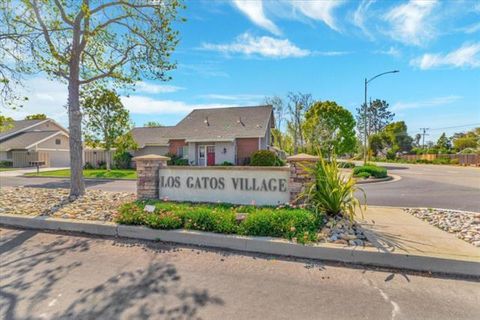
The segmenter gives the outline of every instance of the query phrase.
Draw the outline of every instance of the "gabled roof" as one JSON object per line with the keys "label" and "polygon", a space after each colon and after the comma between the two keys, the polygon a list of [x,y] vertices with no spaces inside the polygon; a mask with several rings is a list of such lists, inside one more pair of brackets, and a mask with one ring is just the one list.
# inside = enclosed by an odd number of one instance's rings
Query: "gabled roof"
{"label": "gabled roof", "polygon": [[269,105],[263,106],[235,107],[226,108],[200,109],[194,110],[175,126],[175,137],[193,141],[205,141],[209,139],[216,140],[231,140],[237,138],[243,138],[264,137],[267,132],[269,124],[273,111],[273,107]]}
{"label": "gabled roof", "polygon": [[168,146],[169,140],[178,139],[184,139],[188,142],[203,141],[232,141],[237,138],[258,138],[266,135],[273,112],[272,106],[267,105],[265,106],[237,107],[205,109],[195,109],[183,119],[175,126],[163,127],[140,127],[132,129],[132,134],[134,139],[140,147],[151,146]]}
{"label": "gabled roof", "polygon": [[14,121],[10,123],[11,126],[8,130],[0,132],[0,140],[2,140],[10,136],[14,135],[23,131],[28,130],[42,123],[50,121],[48,120],[50,119],[45,119],[43,120],[24,120]]}
{"label": "gabled roof", "polygon": [[0,143],[0,151],[7,151],[15,149],[28,149],[46,140],[55,136],[60,135],[58,134],[67,135],[61,131],[56,130],[54,131],[29,131],[21,133],[15,136]]}
{"label": "gabled roof", "polygon": [[163,127],[141,127],[133,128],[131,132],[134,139],[140,148],[147,146],[168,146],[168,142],[170,138],[172,129],[173,127],[161,126]]}

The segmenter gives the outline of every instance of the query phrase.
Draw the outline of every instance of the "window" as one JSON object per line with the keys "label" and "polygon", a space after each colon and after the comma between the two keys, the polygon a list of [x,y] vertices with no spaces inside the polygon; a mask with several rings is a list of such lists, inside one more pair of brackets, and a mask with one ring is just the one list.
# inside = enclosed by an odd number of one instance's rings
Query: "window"
{"label": "window", "polygon": [[56,139],[55,142],[56,145],[60,145],[61,143],[61,139]]}
{"label": "window", "polygon": [[188,159],[188,146],[184,146],[182,147],[183,149],[183,159]]}

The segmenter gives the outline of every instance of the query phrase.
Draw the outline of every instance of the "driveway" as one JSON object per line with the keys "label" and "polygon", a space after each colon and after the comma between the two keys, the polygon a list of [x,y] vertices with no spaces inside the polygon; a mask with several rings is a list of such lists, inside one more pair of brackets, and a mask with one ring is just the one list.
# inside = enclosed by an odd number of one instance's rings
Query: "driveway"
{"label": "driveway", "polygon": [[[409,207],[428,207],[466,210],[480,212],[480,168],[431,165],[415,165],[378,163],[388,168],[389,172],[402,177],[401,181],[369,184],[362,184],[361,187],[367,192],[367,203],[371,205]],[[0,176],[0,186],[21,186],[54,188],[59,187],[68,188],[70,180],[59,178],[42,178],[10,177]],[[115,180],[117,181],[85,180],[88,188],[110,191],[123,191],[136,192],[136,181]]]}
{"label": "driveway", "polygon": [[247,255],[151,242],[139,242],[113,239],[51,234],[28,230],[0,229],[0,319],[263,319],[438,319],[476,319],[480,313],[479,283],[474,281],[440,278],[363,268],[347,268],[339,265],[255,255]]}

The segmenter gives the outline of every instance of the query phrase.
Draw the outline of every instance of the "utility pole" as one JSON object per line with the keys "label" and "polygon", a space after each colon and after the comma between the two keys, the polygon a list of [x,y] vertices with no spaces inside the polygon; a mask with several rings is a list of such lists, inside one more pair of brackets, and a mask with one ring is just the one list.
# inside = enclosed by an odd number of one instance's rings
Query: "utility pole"
{"label": "utility pole", "polygon": [[425,136],[429,134],[426,134],[426,131],[430,129],[428,128],[420,128],[420,129],[422,132],[422,137],[423,135],[422,142],[422,149],[425,149]]}

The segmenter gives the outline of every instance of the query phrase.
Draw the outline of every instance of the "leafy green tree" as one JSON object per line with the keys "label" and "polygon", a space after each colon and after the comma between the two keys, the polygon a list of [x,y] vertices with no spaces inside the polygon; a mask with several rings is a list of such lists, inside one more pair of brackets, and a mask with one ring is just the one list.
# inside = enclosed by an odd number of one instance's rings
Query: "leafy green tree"
{"label": "leafy green tree", "polygon": [[439,153],[448,153],[452,147],[450,139],[447,137],[445,133],[442,133],[442,134],[437,141],[436,145],[436,149],[437,149]]}
{"label": "leafy green tree", "polygon": [[43,120],[47,119],[47,116],[44,114],[34,114],[30,115],[27,115],[25,118],[25,120]]}
{"label": "leafy green tree", "polygon": [[154,121],[149,121],[145,123],[144,126],[145,127],[162,127],[162,124],[160,122]]}
{"label": "leafy green tree", "polygon": [[384,100],[376,99],[370,102],[367,109],[367,117],[365,122],[365,109],[364,103],[361,107],[357,108],[357,113],[356,117],[357,125],[357,130],[360,136],[363,141],[363,137],[365,130],[365,123],[367,127],[367,136],[378,133],[384,129],[386,125],[392,122],[395,114],[389,110],[389,104]]}
{"label": "leafy green tree", "polygon": [[341,155],[355,151],[356,142],[355,131],[355,121],[351,113],[346,109],[340,106],[335,102],[331,101],[315,102],[306,113],[303,128],[304,133],[309,145],[313,149],[319,147],[323,155],[330,158],[332,154]]}
{"label": "leafy green tree", "polygon": [[455,133],[452,138],[453,143],[453,147],[458,151],[462,151],[464,149],[468,148],[472,148],[474,149],[480,147],[480,127],[474,129],[467,132],[461,133]]}
{"label": "leafy green tree", "polygon": [[2,132],[8,130],[14,126],[12,124],[14,120],[10,117],[5,116],[1,115],[0,116],[0,132]]}
{"label": "leafy green tree", "polygon": [[91,1],[87,0],[53,0],[49,1],[31,0],[1,0],[2,22],[0,28],[0,39],[8,38],[14,41],[17,49],[10,52],[14,57],[15,65],[14,75],[29,72],[43,72],[51,78],[66,82],[68,89],[68,108],[70,139],[70,160],[71,166],[70,197],[75,198],[83,194],[85,190],[82,172],[82,115],[80,107],[80,90],[86,86],[93,86],[108,82],[114,85],[130,85],[143,78],[169,80],[168,71],[174,68],[175,64],[170,62],[171,55],[178,42],[178,32],[171,27],[178,19],[177,11],[185,6],[178,0],[139,1],[119,0]]}
{"label": "leafy green tree", "polygon": [[90,91],[82,92],[81,105],[84,112],[85,134],[85,141],[92,144],[102,145],[106,151],[106,164],[107,170],[110,170],[110,150],[115,147],[115,143],[118,138],[126,134],[130,129],[130,125],[129,112],[123,105],[119,97],[115,91],[99,88]]}
{"label": "leafy green tree", "polygon": [[272,105],[274,114],[275,122],[275,128],[271,131],[274,138],[274,145],[283,150],[284,146],[283,145],[284,140],[282,136],[282,132],[281,132],[285,118],[285,104],[282,98],[278,96],[274,96],[270,97],[265,97],[264,104],[268,105]]}
{"label": "leafy green tree", "polygon": [[385,137],[385,142],[386,140],[390,153],[403,152],[408,152],[412,149],[412,145],[413,139],[408,135],[407,131],[407,127],[404,121],[394,122],[389,124],[384,128],[383,133]]}

